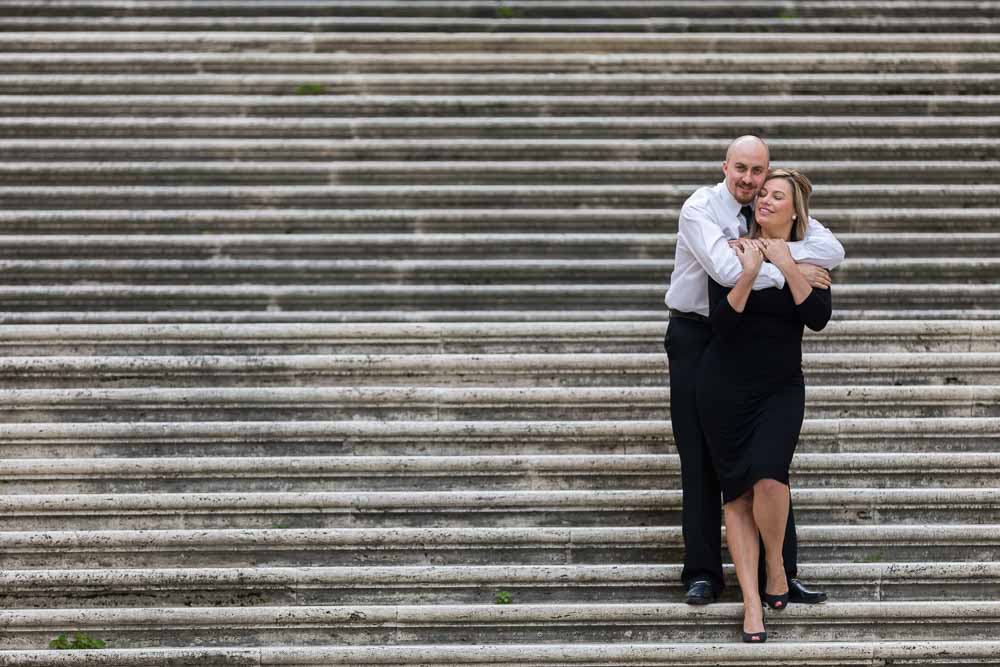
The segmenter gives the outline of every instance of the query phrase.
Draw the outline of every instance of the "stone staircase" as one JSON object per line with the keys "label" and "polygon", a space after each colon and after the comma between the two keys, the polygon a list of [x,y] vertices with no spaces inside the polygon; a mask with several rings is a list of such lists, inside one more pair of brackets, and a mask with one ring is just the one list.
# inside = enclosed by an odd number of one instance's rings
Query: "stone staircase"
{"label": "stone staircase", "polygon": [[[1000,665],[1000,182],[1000,2],[435,1],[22,0],[0,4],[0,348],[0,517],[0,665],[866,665]],[[727,140],[748,131],[767,135],[775,164],[801,167],[817,183],[812,212],[842,239],[849,257],[835,275],[835,322],[806,338],[807,416],[793,471],[802,578],[831,593],[831,602],[768,614],[768,644],[741,645],[735,584],[721,603],[698,609],[680,603],[679,467],[670,432],[662,298],[672,265],[678,208],[696,186],[717,182]],[[101,651],[48,651],[50,639],[79,631],[109,642]]]}

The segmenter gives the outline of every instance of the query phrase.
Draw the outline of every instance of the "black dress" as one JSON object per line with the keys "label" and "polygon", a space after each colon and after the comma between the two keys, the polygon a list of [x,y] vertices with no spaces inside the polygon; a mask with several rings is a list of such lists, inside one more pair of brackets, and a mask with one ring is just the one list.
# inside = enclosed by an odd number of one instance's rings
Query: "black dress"
{"label": "black dress", "polygon": [[752,291],[742,314],[733,310],[727,298],[730,289],[709,280],[710,319],[714,334],[700,365],[696,391],[698,411],[725,502],[737,499],[761,479],[773,479],[788,485],[788,473],[804,416],[805,395],[801,363],[801,343],[804,325],[815,331],[821,330],[830,319],[832,304],[830,290],[815,289],[796,307],[789,286]]}

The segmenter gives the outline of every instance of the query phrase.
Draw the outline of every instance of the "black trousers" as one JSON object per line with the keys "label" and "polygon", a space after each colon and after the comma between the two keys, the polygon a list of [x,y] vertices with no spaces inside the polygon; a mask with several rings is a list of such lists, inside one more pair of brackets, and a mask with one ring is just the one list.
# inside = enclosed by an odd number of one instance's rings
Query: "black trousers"
{"label": "black trousers", "polygon": [[[712,335],[711,327],[707,323],[671,316],[665,338],[665,347],[669,362],[671,420],[676,448],[680,457],[682,496],[682,530],[685,548],[684,564],[681,576],[684,587],[689,586],[691,581],[702,578],[709,579],[718,594],[724,587],[721,554],[722,499],[719,485],[699,419],[695,396],[695,388],[698,369]],[[797,573],[797,545],[793,512],[790,504],[783,549],[783,556],[787,577],[795,577]],[[766,576],[763,565],[763,544],[761,544],[760,578],[762,586]]]}

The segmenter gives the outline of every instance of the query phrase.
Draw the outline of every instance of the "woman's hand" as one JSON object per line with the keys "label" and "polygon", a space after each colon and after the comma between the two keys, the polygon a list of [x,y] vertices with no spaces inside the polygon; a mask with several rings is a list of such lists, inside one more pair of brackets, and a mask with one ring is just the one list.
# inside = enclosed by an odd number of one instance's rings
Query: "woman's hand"
{"label": "woman's hand", "polygon": [[773,264],[784,271],[788,266],[795,264],[787,244],[784,240],[776,239],[765,239],[762,243],[764,256]]}
{"label": "woman's hand", "polygon": [[739,246],[744,243],[749,243],[762,250],[763,246],[763,242],[762,239],[753,239],[746,237],[742,237],[740,238],[727,240],[729,247],[735,250]]}
{"label": "woman's hand", "polygon": [[763,255],[750,239],[741,239],[739,243],[734,246],[734,250],[742,266],[742,272],[736,283],[727,295],[727,300],[734,311],[740,314],[744,311],[754,283],[763,263]]}
{"label": "woman's hand", "polygon": [[799,266],[792,257],[788,245],[784,240],[776,239],[764,239],[763,254],[781,271],[785,278],[786,284],[792,295],[795,304],[799,305],[809,296],[813,288],[800,270]]}
{"label": "woman's hand", "polygon": [[752,241],[747,239],[741,239],[739,243],[734,249],[739,260],[742,266],[744,276],[754,278],[758,275],[762,265],[764,257],[762,253]]}

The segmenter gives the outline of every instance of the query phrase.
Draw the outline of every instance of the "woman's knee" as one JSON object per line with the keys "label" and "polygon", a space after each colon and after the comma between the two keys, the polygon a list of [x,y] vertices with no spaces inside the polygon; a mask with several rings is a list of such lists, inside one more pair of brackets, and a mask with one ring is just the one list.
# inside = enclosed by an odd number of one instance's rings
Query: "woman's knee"
{"label": "woman's knee", "polygon": [[769,478],[763,478],[754,483],[753,489],[753,493],[761,498],[780,497],[787,495],[789,491],[788,486],[784,483],[775,479]]}

